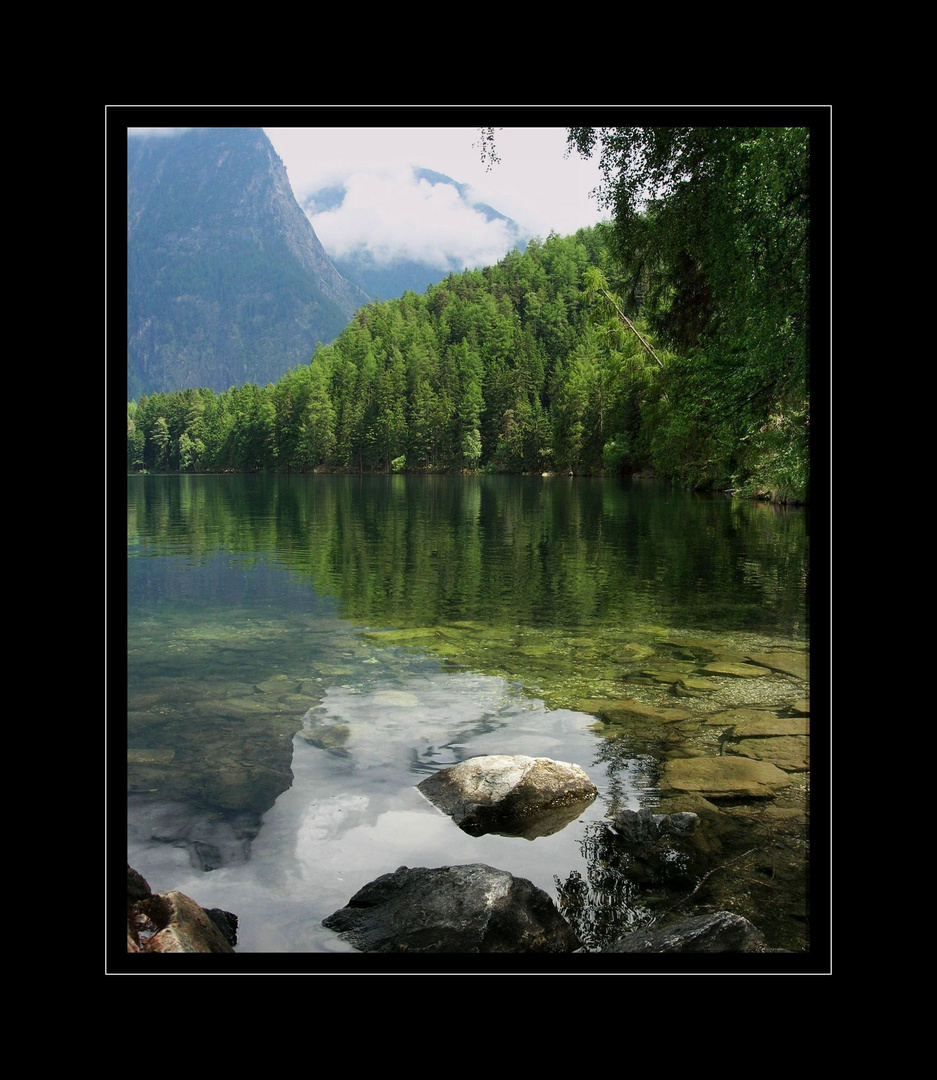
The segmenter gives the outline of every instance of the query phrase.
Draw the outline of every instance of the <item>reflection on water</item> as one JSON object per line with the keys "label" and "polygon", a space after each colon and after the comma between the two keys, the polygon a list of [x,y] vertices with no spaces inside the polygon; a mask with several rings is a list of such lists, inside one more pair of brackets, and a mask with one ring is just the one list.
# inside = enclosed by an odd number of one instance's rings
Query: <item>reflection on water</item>
{"label": "reflection on water", "polygon": [[[335,943],[316,925],[370,879],[403,865],[434,865],[479,861],[504,866],[552,891],[554,868],[579,863],[579,826],[533,844],[499,837],[470,838],[422,797],[415,785],[431,769],[479,754],[510,752],[582,761],[595,752],[590,716],[566,710],[547,711],[543,704],[529,699],[501,678],[441,671],[437,663],[406,656],[388,658],[385,651],[377,664],[360,657],[363,669],[352,682],[329,688],[300,721],[302,727],[292,742],[292,784],[265,813],[259,830],[241,815],[220,815],[163,801],[158,791],[131,797],[129,859],[155,887],[190,889],[204,906],[222,906],[240,915],[241,950],[291,951],[299,940],[334,949]],[[602,780],[604,769],[589,767],[593,779]],[[210,863],[202,868],[197,861],[210,852]],[[420,672],[406,677],[403,670],[412,665]],[[584,812],[583,823],[597,815]]]}
{"label": "reflection on water", "polygon": [[[768,809],[745,802],[714,808],[706,823],[704,865],[622,850],[603,819],[621,808],[680,808],[659,784],[669,758],[733,751],[716,719],[742,706],[786,716],[806,694],[806,680],[776,670],[755,681],[706,673],[706,663],[806,647],[806,538],[804,516],[726,500],[701,499],[651,486],[558,478],[280,477],[129,477],[128,522],[128,666],[129,860],[158,892],[174,888],[240,915],[240,951],[349,951],[318,924],[371,878],[399,867],[481,861],[530,879],[555,897],[590,948],[686,899],[740,910],[786,948],[803,948],[806,940],[806,771]],[[599,787],[599,797],[572,825],[548,838],[468,837],[415,789],[426,773],[468,757],[487,753],[520,753],[577,762]],[[595,703],[624,698],[646,710],[621,722],[597,719]]]}

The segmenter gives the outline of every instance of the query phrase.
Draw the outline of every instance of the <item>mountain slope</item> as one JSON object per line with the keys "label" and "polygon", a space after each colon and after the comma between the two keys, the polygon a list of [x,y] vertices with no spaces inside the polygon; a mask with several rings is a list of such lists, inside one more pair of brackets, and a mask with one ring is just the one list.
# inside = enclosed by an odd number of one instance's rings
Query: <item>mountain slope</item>
{"label": "mountain slope", "polygon": [[294,197],[284,167],[262,129],[207,128],[161,137],[131,136],[128,142],[128,397],[200,386],[219,392],[235,384],[273,382],[289,369],[309,360],[317,342],[331,342],[369,297],[335,269]]}
{"label": "mountain slope", "polygon": [[[376,258],[367,241],[362,241],[355,249],[341,254],[331,250],[330,256],[334,264],[345,277],[356,282],[374,299],[388,300],[400,297],[409,289],[421,296],[428,287],[439,283],[451,273],[461,273],[465,267],[463,258],[451,255],[444,264],[424,260],[402,251],[392,259]],[[473,202],[469,186],[458,182],[446,175],[432,170],[414,168],[413,175],[415,182],[423,181],[432,186],[445,184],[455,190],[460,204],[466,212],[479,214],[488,222],[501,222],[504,226],[502,255],[515,246],[523,253],[529,238],[523,235],[517,223],[486,204]],[[309,217],[341,210],[347,191],[341,183],[317,190],[304,199],[303,207]]]}

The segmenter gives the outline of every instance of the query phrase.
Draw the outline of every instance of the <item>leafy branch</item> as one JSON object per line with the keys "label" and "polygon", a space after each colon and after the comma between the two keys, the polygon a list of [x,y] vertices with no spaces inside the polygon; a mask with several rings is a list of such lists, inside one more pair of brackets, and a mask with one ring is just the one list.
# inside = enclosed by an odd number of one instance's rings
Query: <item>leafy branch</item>
{"label": "leafy branch", "polygon": [[625,315],[617,298],[609,291],[603,274],[597,267],[591,267],[586,270],[584,277],[587,299],[591,302],[598,292],[603,296],[616,314],[620,322],[628,328],[637,337],[641,344],[648,353],[658,364],[662,370],[664,365],[650,344],[637,329],[631,319]]}

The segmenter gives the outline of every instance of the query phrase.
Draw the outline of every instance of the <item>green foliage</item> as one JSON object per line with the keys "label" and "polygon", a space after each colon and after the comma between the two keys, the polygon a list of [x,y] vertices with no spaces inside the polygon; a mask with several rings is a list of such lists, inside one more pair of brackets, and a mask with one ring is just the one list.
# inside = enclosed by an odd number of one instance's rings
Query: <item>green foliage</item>
{"label": "green foliage", "polygon": [[631,438],[626,434],[619,433],[603,447],[603,465],[606,471],[611,474],[626,474],[630,459]]}
{"label": "green foliage", "polygon": [[[363,307],[334,342],[272,384],[154,395],[128,408],[128,469],[207,471],[307,471],[320,467],[365,471],[488,469],[515,472],[631,473],[653,471],[691,485],[711,485],[798,499],[806,492],[808,411],[806,398],[805,305],[772,301],[784,270],[780,250],[759,261],[772,285],[757,277],[743,289],[728,259],[705,261],[706,304],[687,283],[674,234],[660,235],[663,221],[675,230],[696,206],[695,197],[678,213],[660,201],[613,230],[605,226],[539,241],[484,270],[451,275],[425,292]],[[747,164],[766,191],[785,188],[787,174],[771,156],[771,139],[743,139]],[[725,243],[732,250],[752,244],[752,222],[778,199],[750,192],[753,209]],[[610,245],[620,252],[628,229],[636,244],[629,261],[614,261]],[[663,338],[687,346],[672,352],[662,347]],[[796,215],[783,237],[798,237]]]}
{"label": "green foliage", "polygon": [[615,213],[613,245],[630,298],[642,295],[649,327],[692,364],[670,372],[672,399],[644,415],[653,428],[654,465],[691,483],[765,484],[769,460],[779,472],[768,486],[804,497],[808,481],[807,430],[809,315],[809,130],[804,128],[672,128],[570,128],[569,144],[588,156],[599,149],[604,201]]}

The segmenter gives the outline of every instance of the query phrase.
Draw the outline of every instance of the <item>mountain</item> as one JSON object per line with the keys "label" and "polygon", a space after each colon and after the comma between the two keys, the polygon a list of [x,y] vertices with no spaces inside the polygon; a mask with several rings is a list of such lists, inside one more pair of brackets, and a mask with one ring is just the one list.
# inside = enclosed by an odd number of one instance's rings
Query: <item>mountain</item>
{"label": "mountain", "polygon": [[248,382],[264,385],[311,358],[317,342],[330,343],[370,297],[344,277],[331,262],[292,193],[284,165],[261,128],[201,128],[169,135],[128,137],[127,229],[128,233],[128,397],[204,386],[217,392]]}
{"label": "mountain", "polygon": [[[421,296],[430,285],[438,284],[451,273],[461,273],[465,268],[460,261],[452,259],[444,266],[400,255],[389,262],[378,262],[366,245],[348,254],[340,255],[333,252],[330,256],[334,264],[345,277],[356,282],[374,299],[388,300],[397,298],[410,289]],[[486,204],[472,202],[468,185],[462,184],[443,174],[429,169],[413,169],[416,182],[423,180],[432,185],[446,184],[455,189],[460,202],[466,209],[483,215],[486,221],[500,221],[505,223],[508,240],[504,253],[513,246],[524,252],[529,238],[523,235],[517,223]],[[346,194],[345,186],[338,184],[320,189],[310,194],[303,202],[304,211],[311,216],[341,208]]]}

